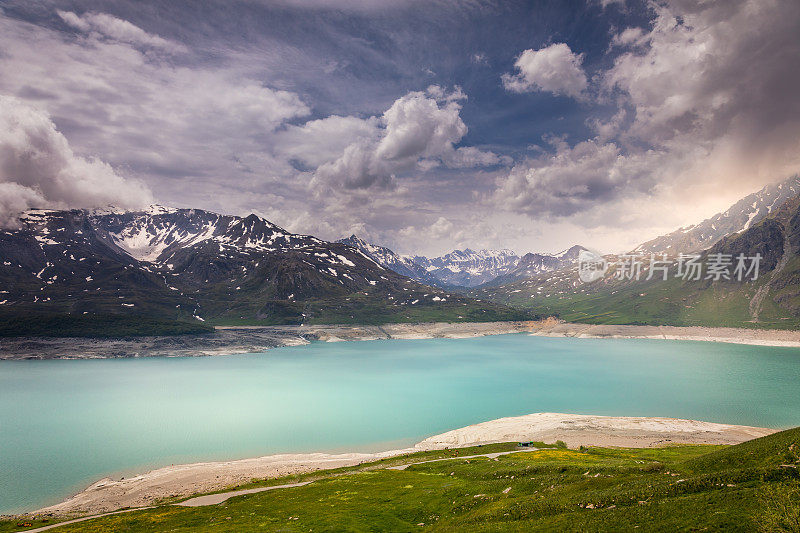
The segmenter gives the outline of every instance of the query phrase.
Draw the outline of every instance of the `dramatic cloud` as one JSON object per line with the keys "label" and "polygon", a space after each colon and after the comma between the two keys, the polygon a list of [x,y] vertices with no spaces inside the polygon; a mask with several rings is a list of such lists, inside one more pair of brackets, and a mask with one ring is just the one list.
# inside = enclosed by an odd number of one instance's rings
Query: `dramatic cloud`
{"label": "dramatic cloud", "polygon": [[[271,152],[274,132],[287,121],[308,115],[311,109],[291,91],[273,89],[239,71],[234,64],[202,66],[176,64],[139,47],[144,36],[132,32],[140,37],[138,45],[108,39],[95,30],[77,38],[0,16],[0,72],[0,93],[36,99],[40,107],[48,112],[79,153],[98,154],[116,168],[124,168],[127,175],[147,179],[159,200],[186,206],[202,205],[210,209],[234,210],[237,201],[278,176],[291,176],[291,165]],[[79,19],[99,27],[95,15]],[[218,187],[225,191],[224,195],[208,193]]]}
{"label": "dramatic cloud", "polygon": [[714,211],[768,182],[788,177],[800,168],[800,103],[793,88],[800,84],[800,46],[795,29],[800,26],[800,4],[787,0],[733,0],[697,2],[675,0],[654,5],[652,29],[646,32],[638,28],[626,29],[614,36],[611,43],[622,48],[611,69],[597,77],[607,100],[618,103],[618,111],[610,117],[588,119],[598,137],[569,145],[562,141],[532,159],[517,164],[507,176],[500,179],[494,197],[497,204],[535,217],[555,215],[581,217],[583,221],[602,220],[598,213],[625,204],[629,209],[633,198],[641,220],[652,216],[654,205],[678,205],[676,212],[698,216],[690,208],[711,203]]}
{"label": "dramatic cloud", "polygon": [[315,174],[318,183],[338,184],[351,189],[392,186],[396,174],[413,170],[423,171],[442,165],[456,167],[484,166],[497,164],[500,160],[496,154],[485,152],[473,147],[454,148],[467,132],[467,128],[460,116],[461,102],[467,97],[458,89],[449,93],[437,86],[430,86],[425,92],[419,91],[412,92],[396,100],[379,120],[370,119],[369,124],[375,128],[372,135],[363,135],[346,147],[340,157],[319,167]]}
{"label": "dramatic cloud", "polygon": [[124,179],[107,164],[97,159],[79,157],[73,152],[64,136],[57,130],[47,114],[25,104],[17,99],[0,96],[0,225],[12,224],[17,213],[29,208],[63,208],[104,206],[111,204],[129,208],[140,207],[153,201],[149,190],[139,182]]}
{"label": "dramatic cloud", "polygon": [[677,0],[658,9],[652,30],[645,37],[649,43],[643,53],[632,51],[621,55],[605,78],[606,88],[622,91],[635,113],[633,124],[623,135],[669,151],[693,145],[704,146],[710,157],[698,161],[698,167],[707,174],[709,182],[719,182],[722,176],[729,183],[762,183],[796,172],[800,161],[800,103],[793,88],[800,84],[800,42],[797,38],[797,29],[800,25],[800,3],[788,0],[730,0],[695,4]]}
{"label": "dramatic cloud", "polygon": [[583,55],[574,53],[566,43],[558,43],[538,50],[529,49],[524,51],[515,62],[515,67],[519,71],[515,74],[503,74],[502,81],[505,88],[510,91],[519,93],[534,91],[542,91],[579,98],[582,96],[588,85],[586,76],[582,68]]}
{"label": "dramatic cloud", "polygon": [[[46,116],[73,155],[91,167],[87,174],[107,172],[145,183],[161,203],[241,214],[257,212],[290,229],[333,239],[354,231],[407,252],[440,252],[454,245],[557,251],[588,233],[598,249],[615,249],[713,214],[738,198],[800,169],[800,102],[794,94],[800,83],[800,4],[795,0],[591,0],[581,3],[554,3],[545,11],[535,2],[408,0],[389,4],[376,0],[224,0],[190,1],[4,0],[0,20],[0,94],[13,96]],[[74,201],[37,184],[4,177],[0,182],[1,212]],[[564,96],[560,98],[519,96],[531,92]]]}

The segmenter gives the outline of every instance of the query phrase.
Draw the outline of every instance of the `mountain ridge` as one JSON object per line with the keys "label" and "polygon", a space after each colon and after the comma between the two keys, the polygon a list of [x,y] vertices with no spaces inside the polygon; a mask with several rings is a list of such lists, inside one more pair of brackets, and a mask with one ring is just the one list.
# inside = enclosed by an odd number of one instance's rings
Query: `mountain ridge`
{"label": "mountain ridge", "polygon": [[736,202],[727,209],[694,225],[687,226],[645,242],[636,247],[633,251],[638,253],[675,254],[701,251],[709,248],[725,236],[745,231],[781,207],[786,200],[800,194],[800,175],[796,174],[778,183],[768,185]]}
{"label": "mountain ridge", "polygon": [[63,317],[106,316],[150,317],[168,321],[206,321],[217,324],[379,323],[417,321],[488,321],[527,318],[529,313],[471,299],[419,283],[383,267],[358,250],[341,243],[330,243],[315,237],[291,233],[255,215],[239,217],[195,209],[176,209],[154,206],[143,211],[103,210],[31,210],[21,215],[19,228],[0,230],[0,248],[5,252],[0,271],[0,318],[49,314]]}

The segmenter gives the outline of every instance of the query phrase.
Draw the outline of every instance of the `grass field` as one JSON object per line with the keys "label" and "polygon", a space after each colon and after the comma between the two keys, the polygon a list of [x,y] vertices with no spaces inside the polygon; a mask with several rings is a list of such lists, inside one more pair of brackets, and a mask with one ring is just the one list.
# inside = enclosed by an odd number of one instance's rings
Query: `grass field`
{"label": "grass field", "polygon": [[138,336],[200,334],[213,332],[213,328],[198,321],[189,321],[171,320],[141,315],[77,315],[55,314],[23,314],[0,315],[0,337],[34,336],[41,337],[94,337],[98,338],[115,337],[140,337]]}
{"label": "grass field", "polygon": [[[594,448],[575,450],[556,448],[501,456],[496,458],[455,459],[409,466],[406,470],[387,470],[385,466],[453,455],[453,451],[426,452],[345,469],[272,480],[268,484],[314,479],[309,485],[236,497],[216,506],[185,508],[168,505],[59,527],[58,532],[218,531],[223,532],[289,531],[627,531],[800,531],[800,427],[731,447],[715,446],[676,446],[654,449],[616,449]],[[516,443],[459,450],[460,456],[516,449]],[[0,523],[1,533],[24,530],[14,522]],[[249,486],[265,485],[256,481]]]}

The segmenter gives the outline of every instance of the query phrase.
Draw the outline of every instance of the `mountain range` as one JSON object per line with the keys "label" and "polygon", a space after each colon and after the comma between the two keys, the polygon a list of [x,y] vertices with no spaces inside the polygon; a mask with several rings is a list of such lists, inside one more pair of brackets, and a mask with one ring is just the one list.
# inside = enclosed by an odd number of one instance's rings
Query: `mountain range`
{"label": "mountain range", "polygon": [[335,243],[291,233],[257,216],[238,217],[199,210],[153,206],[145,210],[33,210],[20,215],[18,227],[0,230],[0,334],[126,334],[199,332],[213,325],[332,323],[380,324],[389,322],[522,320],[541,315],[557,315],[570,320],[616,323],[686,324],[789,327],[800,323],[800,181],[798,175],[742,199],[722,214],[639,245],[633,252],[643,255],[697,252],[706,260],[713,254],[762,256],[760,279],[750,280],[621,279],[616,275],[619,256],[605,256],[612,265],[605,277],[593,283],[579,282],[577,257],[584,248],[576,245],[559,254],[528,253],[521,257],[508,250],[455,250],[440,257],[402,256],[353,236]]}
{"label": "mountain range", "polygon": [[423,256],[402,256],[385,247],[371,244],[352,234],[350,237],[336,241],[354,247],[384,267],[428,285],[458,290],[480,286],[495,286],[526,278],[542,272],[557,270],[577,261],[579,251],[585,248],[578,245],[558,254],[528,253],[521,257],[511,250],[455,250],[442,256],[431,258]]}
{"label": "mountain range", "polygon": [[257,216],[237,217],[193,209],[176,209],[154,206],[145,211],[98,210],[28,211],[19,218],[19,227],[0,231],[0,247],[3,251],[0,278],[0,332],[27,332],[35,323],[52,324],[65,335],[85,327],[96,317],[130,317],[122,331],[138,332],[135,324],[142,320],[157,321],[171,332],[177,323],[190,325],[193,332],[199,324],[378,323],[416,321],[485,321],[528,318],[530,313],[491,303],[481,302],[410,279],[380,265],[359,250],[345,244],[327,242],[311,236],[293,234]]}
{"label": "mountain range", "polygon": [[396,253],[389,248],[375,245],[368,243],[355,235],[351,235],[350,237],[338,240],[338,242],[355,248],[380,265],[399,274],[403,275],[427,285],[443,287],[448,285],[436,277],[423,267],[410,258]]}

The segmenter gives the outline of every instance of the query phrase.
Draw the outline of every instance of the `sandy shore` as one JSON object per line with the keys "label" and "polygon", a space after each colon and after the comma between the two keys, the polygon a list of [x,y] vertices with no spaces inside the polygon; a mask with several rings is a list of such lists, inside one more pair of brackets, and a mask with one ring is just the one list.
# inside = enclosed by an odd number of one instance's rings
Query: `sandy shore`
{"label": "sandy shore", "polygon": [[800,347],[800,331],[707,327],[696,326],[690,327],[622,325],[598,325],[570,323],[553,320],[547,320],[537,323],[532,334],[540,336],[587,338],[638,338],[716,342],[767,346]]}
{"label": "sandy shore", "polygon": [[516,417],[502,418],[458,429],[428,438],[415,445],[420,449],[439,449],[445,447],[459,447],[482,443],[524,441],[540,441],[550,443],[562,439],[569,447],[590,446],[615,447],[656,447],[671,444],[733,444],[774,433],[772,429],[722,424],[690,420],[652,417],[618,417],[553,413],[537,413]]}
{"label": "sandy shore", "polygon": [[219,327],[211,334],[114,339],[50,338],[0,338],[0,359],[77,359],[167,356],[207,356],[262,352],[271,348],[307,344],[314,340],[331,342],[363,340],[449,338],[464,338],[524,332],[542,336],[588,338],[638,338],[707,341],[769,346],[800,347],[800,331],[726,328],[578,324],[549,319],[541,321],[517,322],[390,324],[380,326],[322,325],[308,326],[253,326]]}
{"label": "sandy shore", "polygon": [[457,447],[483,443],[532,440],[550,442],[563,439],[570,447],[581,446],[653,447],[679,443],[714,444],[734,444],[776,432],[772,429],[665,418],[614,417],[549,413],[539,413],[516,417],[499,419],[470,426],[427,438],[411,448],[375,453],[313,454],[285,454],[233,461],[200,463],[170,466],[125,479],[102,479],[68,500],[34,513],[43,514],[70,515],[113,511],[121,508],[146,506],[164,498],[212,491],[248,482],[253,479],[273,478],[291,474],[349,466],[412,452]]}

